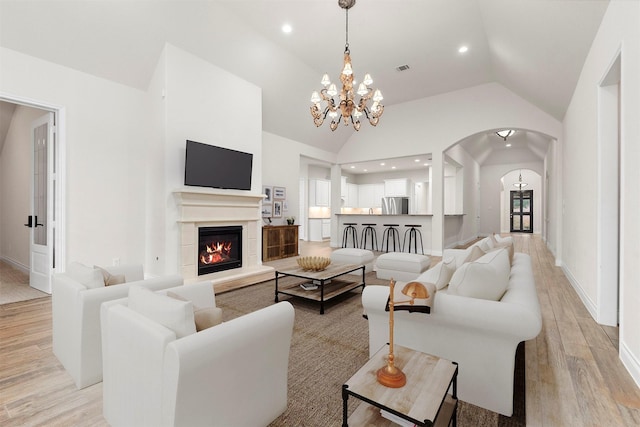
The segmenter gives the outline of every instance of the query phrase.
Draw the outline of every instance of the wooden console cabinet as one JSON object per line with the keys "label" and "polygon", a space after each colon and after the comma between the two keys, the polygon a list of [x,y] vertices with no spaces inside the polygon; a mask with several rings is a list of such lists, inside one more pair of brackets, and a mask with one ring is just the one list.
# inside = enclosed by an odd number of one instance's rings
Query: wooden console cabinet
{"label": "wooden console cabinet", "polygon": [[284,258],[298,256],[298,225],[282,225],[280,226],[264,226],[262,229],[262,261],[269,261]]}

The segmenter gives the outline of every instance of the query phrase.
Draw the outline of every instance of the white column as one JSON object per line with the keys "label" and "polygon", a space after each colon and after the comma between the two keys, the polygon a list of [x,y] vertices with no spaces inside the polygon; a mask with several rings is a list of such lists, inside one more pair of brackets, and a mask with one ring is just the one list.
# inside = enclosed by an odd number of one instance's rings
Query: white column
{"label": "white column", "polygon": [[336,164],[331,167],[331,228],[330,247],[340,247],[339,238],[339,218],[336,214],[341,213],[341,169],[340,165]]}
{"label": "white column", "polygon": [[432,220],[432,233],[431,254],[437,256],[441,256],[443,251],[444,225],[444,174],[443,153],[438,151],[432,153],[432,170],[430,183],[431,191],[433,215]]}

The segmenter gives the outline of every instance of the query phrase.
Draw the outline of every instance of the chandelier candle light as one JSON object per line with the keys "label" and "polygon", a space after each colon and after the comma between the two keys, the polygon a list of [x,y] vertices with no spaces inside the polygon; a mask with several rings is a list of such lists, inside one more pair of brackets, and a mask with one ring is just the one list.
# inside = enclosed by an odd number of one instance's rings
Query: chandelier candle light
{"label": "chandelier candle light", "polygon": [[[364,114],[372,126],[376,126],[384,110],[384,106],[379,102],[384,99],[379,89],[374,90],[369,86],[374,82],[369,74],[365,74],[363,81],[359,85],[356,93],[361,98],[356,102],[353,86],[355,82],[351,62],[348,38],[348,10],[355,5],[356,0],[338,0],[338,5],[346,11],[346,38],[344,56],[344,66],[340,75],[340,80],[343,86],[339,93],[339,102],[333,98],[338,94],[337,86],[331,82],[327,73],[322,76],[321,84],[325,87],[319,91],[313,91],[311,98],[312,105],[310,108],[314,123],[317,127],[321,126],[328,115],[331,119],[330,128],[334,132],[340,121],[339,113],[342,118],[344,125],[347,126],[351,123],[357,132],[360,128],[360,117]],[[366,105],[370,100],[374,100],[370,108]]]}

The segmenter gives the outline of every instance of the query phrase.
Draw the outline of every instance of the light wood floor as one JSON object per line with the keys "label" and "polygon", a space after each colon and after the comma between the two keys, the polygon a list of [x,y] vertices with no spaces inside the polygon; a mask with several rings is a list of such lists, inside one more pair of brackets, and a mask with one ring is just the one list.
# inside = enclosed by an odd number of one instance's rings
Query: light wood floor
{"label": "light wood floor", "polygon": [[[584,307],[559,268],[555,267],[553,257],[538,236],[515,235],[516,250],[531,254],[543,318],[543,330],[537,338],[526,343],[526,398],[527,426],[640,426],[640,391],[622,365],[618,358],[617,328],[603,327],[595,323]],[[102,426],[107,425],[102,416],[102,385],[98,384],[78,391],[72,381],[52,353],[51,342],[51,301],[50,297],[0,306],[0,426]],[[328,255],[331,250],[326,243],[302,243],[301,250],[302,255]]]}

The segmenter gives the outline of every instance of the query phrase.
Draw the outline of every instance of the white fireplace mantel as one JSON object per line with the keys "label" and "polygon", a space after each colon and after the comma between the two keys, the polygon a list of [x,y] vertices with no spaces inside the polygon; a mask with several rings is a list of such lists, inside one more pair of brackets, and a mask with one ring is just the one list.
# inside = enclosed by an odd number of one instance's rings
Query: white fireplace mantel
{"label": "white fireplace mantel", "polygon": [[[228,282],[235,282],[241,284],[250,283],[255,276],[261,276],[273,274],[273,267],[262,266],[261,257],[260,225],[261,217],[261,205],[264,195],[230,190],[200,189],[183,188],[173,192],[179,209],[178,220],[180,224],[181,241],[181,271],[186,283],[195,281],[210,280],[216,285],[221,285]],[[243,252],[242,257],[242,267],[210,274],[198,276],[197,258],[198,254],[198,227],[232,226],[234,225],[243,226],[242,241]]]}

